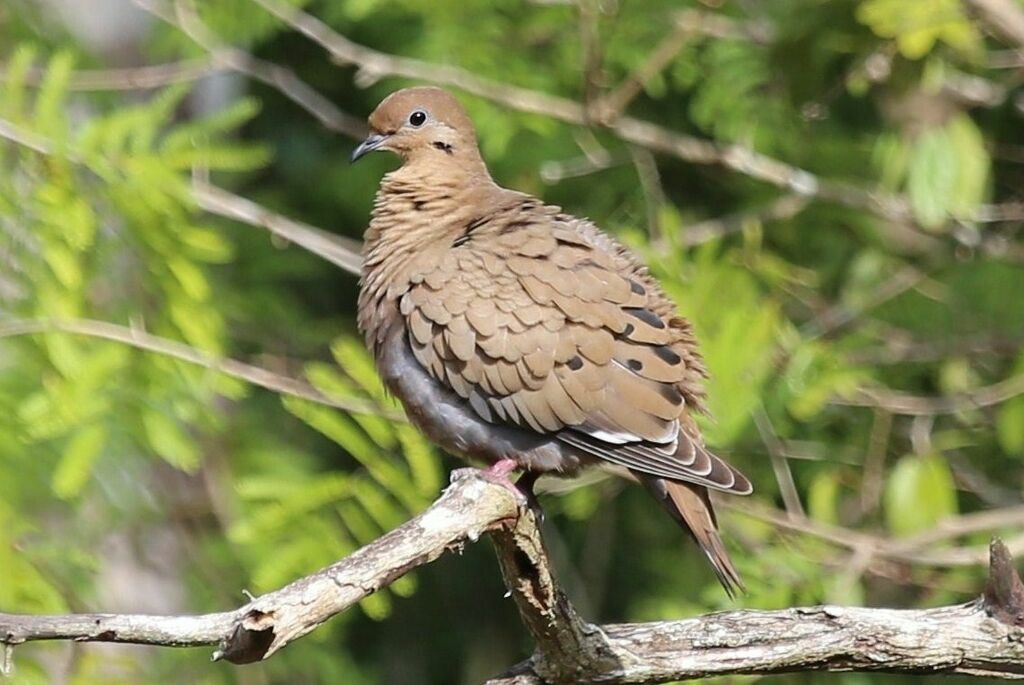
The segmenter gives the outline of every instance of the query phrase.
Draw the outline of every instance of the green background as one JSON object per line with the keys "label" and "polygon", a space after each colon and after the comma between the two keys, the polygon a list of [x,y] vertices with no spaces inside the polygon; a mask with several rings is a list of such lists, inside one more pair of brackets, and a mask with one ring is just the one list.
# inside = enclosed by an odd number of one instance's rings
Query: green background
{"label": "green background", "polygon": [[[967,601],[983,587],[986,541],[999,533],[1020,553],[1024,480],[1024,207],[1024,59],[957,0],[768,0],[748,2],[309,0],[303,9],[355,43],[431,65],[453,65],[496,82],[594,105],[639,73],[647,76],[624,114],[673,133],[765,155],[755,166],[704,162],[630,144],[612,124],[579,125],[455,89],[476,123],[484,155],[498,181],[590,218],[640,253],[695,326],[710,369],[708,442],[755,481],[754,498],[722,500],[721,526],[750,594],[730,603],[690,542],[639,488],[608,480],[543,500],[548,541],[562,581],[586,618],[606,622],[678,618],[729,607],[778,608],[811,603],[920,607]],[[231,70],[154,88],[98,88],[95,71],[151,64],[206,65],[210,48],[231,65],[282,67],[320,93],[352,136],[379,100],[398,87],[425,82],[333,63],[324,50],[250,0],[144,4],[172,21],[157,19],[125,0],[96,3],[87,22],[61,4],[7,0],[0,13],[0,611],[32,613],[82,611],[184,613],[225,610],[329,563],[427,507],[457,464],[401,422],[284,397],[180,360],[90,335],[38,331],[79,319],[110,321],[310,382],[338,402],[390,408],[354,327],[355,277],[266,231],[204,212],[192,195],[193,176],[342,237],[360,238],[380,176],[397,163],[383,154],[349,166],[354,137],[323,125],[274,86]],[[15,683],[335,683],[477,684],[527,656],[533,647],[504,591],[491,548],[483,542],[416,572],[260,665],[209,664],[209,651],[37,643],[15,650]],[[815,175],[817,192],[801,196],[808,183],[770,182],[757,172],[777,160]],[[765,680],[864,683],[882,676],[810,674]],[[904,395],[954,398],[953,407],[927,401],[915,417]],[[995,525],[970,527],[972,512],[1005,512]],[[944,522],[969,532],[914,540]],[[786,503],[772,457],[795,484]],[[659,49],[664,63],[647,70]]]}

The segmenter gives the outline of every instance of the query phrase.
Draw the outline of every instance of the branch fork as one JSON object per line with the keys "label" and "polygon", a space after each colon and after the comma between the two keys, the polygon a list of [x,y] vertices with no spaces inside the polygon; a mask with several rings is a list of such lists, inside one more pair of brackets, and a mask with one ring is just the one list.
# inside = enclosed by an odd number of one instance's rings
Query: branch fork
{"label": "branch fork", "polygon": [[84,614],[60,616],[0,615],[0,658],[9,672],[11,648],[28,641],[55,640],[115,642],[173,646],[218,645],[212,658],[240,664],[262,660],[406,573],[487,534],[491,535],[505,582],[536,645],[535,654],[486,685],[535,685],[657,683],[726,674],[754,674],[816,670],[848,670],[981,675],[1024,680],[1024,588],[1004,544],[992,542],[990,579],[983,596],[966,604],[921,610],[908,610],[823,606],[767,611],[730,611],[677,621],[597,626],[583,621],[559,586],[545,551],[536,515],[505,488],[473,472],[462,472],[425,512],[332,565],[228,612],[191,616]]}

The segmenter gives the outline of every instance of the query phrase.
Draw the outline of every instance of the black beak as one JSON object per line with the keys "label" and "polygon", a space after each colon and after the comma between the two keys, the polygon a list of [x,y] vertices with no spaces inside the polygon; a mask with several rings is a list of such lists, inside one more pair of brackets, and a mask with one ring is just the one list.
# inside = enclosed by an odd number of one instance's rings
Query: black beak
{"label": "black beak", "polygon": [[387,140],[387,136],[380,134],[372,134],[356,147],[351,156],[350,161],[353,163],[368,153],[377,149]]}

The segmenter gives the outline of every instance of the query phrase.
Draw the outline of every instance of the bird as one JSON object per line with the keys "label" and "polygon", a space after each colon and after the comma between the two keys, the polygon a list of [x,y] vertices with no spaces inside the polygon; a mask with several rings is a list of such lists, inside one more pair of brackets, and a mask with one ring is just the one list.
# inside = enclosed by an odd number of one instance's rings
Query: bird
{"label": "bird", "polygon": [[695,417],[706,412],[705,368],[692,327],[639,258],[588,219],[576,217],[533,196],[497,185],[483,160],[472,121],[458,99],[441,88],[422,86],[393,91],[368,117],[370,133],[352,152],[352,163],[377,150],[398,155],[401,166],[383,175],[365,234],[357,320],[386,389],[401,402],[411,423],[442,449],[465,460],[490,465],[484,474],[512,485],[509,476],[519,470],[525,491],[539,475],[575,476],[584,468],[610,466],[642,484],[698,544],[726,592],[734,597],[744,586],[719,533],[709,489],[745,496],[753,491],[750,479],[707,449]]}

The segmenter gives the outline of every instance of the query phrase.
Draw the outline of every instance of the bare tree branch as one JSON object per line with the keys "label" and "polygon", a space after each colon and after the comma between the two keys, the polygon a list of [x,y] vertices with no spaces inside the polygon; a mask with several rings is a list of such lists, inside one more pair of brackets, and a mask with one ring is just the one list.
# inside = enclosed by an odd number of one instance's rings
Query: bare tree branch
{"label": "bare tree branch", "polygon": [[[726,235],[736,233],[753,223],[764,223],[789,219],[795,216],[807,206],[808,198],[794,194],[787,194],[779,197],[763,208],[749,212],[742,212],[724,217],[705,220],[686,226],[678,242],[685,247],[697,246]],[[654,246],[663,249],[668,247],[670,241],[663,239],[656,242]]]}
{"label": "bare tree branch", "polygon": [[[718,503],[725,508],[770,524],[780,529],[812,536],[838,546],[853,550],[869,548],[873,557],[916,566],[950,567],[979,565],[988,562],[988,551],[981,545],[949,548],[940,544],[966,535],[1003,530],[1024,529],[1024,506],[1012,506],[948,518],[940,522],[932,529],[921,534],[902,538],[895,538],[827,524],[807,518],[796,518],[783,511],[754,502],[723,498]],[[1006,540],[1006,546],[1014,554],[1024,554],[1024,534],[1017,534]]]}
{"label": "bare tree branch", "polygon": [[1024,8],[1012,0],[965,0],[966,6],[998,37],[1005,42],[1018,48],[1024,48]]}
{"label": "bare tree branch", "polygon": [[170,616],[91,614],[63,616],[32,616],[0,613],[0,642],[13,645],[35,640],[70,640],[182,646],[219,645],[213,658],[243,664],[267,658],[280,649],[409,571],[517,517],[517,503],[509,492],[477,477],[457,480],[432,506],[420,515],[336,563],[273,592],[255,598],[246,605],[232,611],[194,616]]}
{"label": "bare tree branch", "polygon": [[265,659],[334,616],[413,569],[491,532],[505,581],[538,648],[534,655],[488,685],[552,685],[574,683],[657,683],[715,675],[818,670],[849,670],[982,675],[1024,680],[1024,590],[1004,545],[992,544],[990,579],[983,597],[961,605],[921,610],[904,610],[823,606],[767,611],[731,611],[678,621],[597,626],[584,621],[576,612],[553,576],[534,514],[523,509],[508,490],[464,469],[437,501],[423,513],[338,562],[231,611],[193,616],[90,614],[51,616],[0,614],[0,642],[8,647],[36,640],[73,640],[179,646],[218,645],[213,657],[240,664]]}
{"label": "bare tree branch", "polygon": [[359,275],[361,268],[361,242],[343,237],[278,214],[251,200],[201,181],[193,183],[193,196],[200,207],[209,212],[254,226],[265,228],[274,235],[296,244],[352,274]]}
{"label": "bare tree branch", "polygon": [[[194,81],[218,72],[226,68],[215,65],[209,57],[205,56],[200,58],[188,59],[169,63],[110,69],[83,69],[72,72],[68,82],[68,89],[75,91],[120,91],[153,89],[184,82]],[[41,85],[46,72],[42,69],[35,68],[28,71],[26,81],[27,85],[36,86]],[[7,70],[0,70],[0,83],[10,79]]]}
{"label": "bare tree branch", "polygon": [[24,147],[42,155],[53,155],[53,150],[52,144],[48,140],[29,131],[26,131],[14,123],[0,117],[0,137],[20,146]]}
{"label": "bare tree branch", "polygon": [[[357,84],[365,86],[385,77],[404,77],[453,87],[525,113],[537,114],[579,126],[600,125],[585,105],[566,98],[491,80],[458,67],[388,54],[353,42],[316,17],[293,5],[277,0],[251,0],[326,50],[337,63],[357,67]],[[653,123],[627,116],[619,116],[605,127],[624,141],[698,164],[716,164],[766,183],[783,188],[795,195],[827,201],[854,208],[866,210],[886,220],[913,227],[916,223],[907,198],[875,188],[867,188],[845,181],[822,178],[811,172],[735,144],[725,145],[679,133]],[[998,206],[983,205],[971,216],[962,219],[977,222],[990,221],[1005,214]],[[711,26],[732,34],[733,29],[720,25],[706,12],[699,17],[705,31],[713,34]],[[764,40],[766,36],[756,31],[744,35],[749,39]],[[677,21],[693,24],[693,17],[684,13]]]}
{"label": "bare tree branch", "polygon": [[783,453],[782,444],[762,403],[759,403],[752,413],[755,425],[768,451],[779,489],[787,513],[791,518],[802,519],[806,516],[788,461]]}
{"label": "bare tree branch", "polygon": [[851,406],[872,407],[886,410],[894,414],[910,416],[925,416],[955,413],[993,406],[1007,401],[1024,393],[1024,373],[978,389],[972,392],[942,397],[927,397],[911,395],[880,388],[859,388],[851,397],[838,397],[831,400],[835,404]]}
{"label": "bare tree branch", "polygon": [[[359,70],[356,81],[366,85],[385,76],[406,77],[450,86],[523,112],[546,116],[575,125],[589,125],[594,123],[585,106],[569,99],[494,81],[456,67],[391,55],[357,44],[335,31],[324,22],[294,6],[275,0],[252,0],[257,4],[328,51],[337,63],[356,66]],[[621,115],[608,128],[623,140],[700,164],[717,164],[800,195],[815,197],[870,211],[890,220],[914,223],[907,200],[876,190],[868,190],[845,182],[824,180],[809,172],[738,145],[721,146],[713,142],[678,133],[652,123]]]}
{"label": "bare tree branch", "polygon": [[359,119],[340,110],[332,102],[301,79],[290,69],[255,57],[241,49],[223,44],[201,20],[190,4],[180,0],[174,2],[173,8],[163,0],[134,0],[136,5],[167,23],[177,28],[209,53],[212,64],[217,67],[238,72],[272,87],[316,118],[327,129],[358,139],[365,135],[366,125]]}

